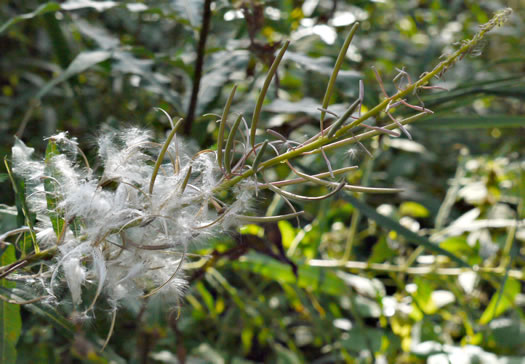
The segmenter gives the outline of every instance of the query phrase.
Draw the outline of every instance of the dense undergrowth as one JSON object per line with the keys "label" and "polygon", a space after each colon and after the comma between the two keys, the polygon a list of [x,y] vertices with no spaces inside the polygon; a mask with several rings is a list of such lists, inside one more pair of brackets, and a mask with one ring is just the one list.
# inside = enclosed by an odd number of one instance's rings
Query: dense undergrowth
{"label": "dense undergrowth", "polygon": [[524,22],[518,0],[513,15],[507,9],[492,16],[503,4],[388,2],[301,2],[205,1],[126,5],[109,1],[3,5],[6,18],[0,28],[2,48],[6,50],[2,68],[2,150],[5,159],[0,216],[2,325],[0,358],[7,362],[52,362],[292,362],[492,362],[521,361],[525,339],[522,305],[525,179],[523,175],[523,77],[520,34]]}

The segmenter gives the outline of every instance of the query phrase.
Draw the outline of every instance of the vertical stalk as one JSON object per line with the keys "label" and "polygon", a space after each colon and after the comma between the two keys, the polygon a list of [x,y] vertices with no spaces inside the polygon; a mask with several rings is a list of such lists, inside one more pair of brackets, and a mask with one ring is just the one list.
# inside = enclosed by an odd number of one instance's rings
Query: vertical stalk
{"label": "vertical stalk", "polygon": [[[351,255],[357,230],[361,217],[360,211],[356,208],[354,208],[352,215],[351,223],[347,237],[344,251],[343,256],[341,260],[345,262],[351,259]],[[374,166],[374,158],[370,158],[366,163],[364,168],[362,180],[362,185],[365,186],[369,184],[371,172]],[[373,153],[377,155],[377,151],[381,149],[379,148]]]}
{"label": "vertical stalk", "polygon": [[200,29],[198,46],[197,51],[197,56],[193,78],[193,84],[192,91],[184,128],[184,134],[189,135],[191,134],[192,126],[195,116],[195,112],[197,104],[201,78],[202,78],[202,74],[204,59],[205,48],[207,39],[209,32],[211,20],[211,6],[212,0],[205,0],[203,13],[202,24]]}

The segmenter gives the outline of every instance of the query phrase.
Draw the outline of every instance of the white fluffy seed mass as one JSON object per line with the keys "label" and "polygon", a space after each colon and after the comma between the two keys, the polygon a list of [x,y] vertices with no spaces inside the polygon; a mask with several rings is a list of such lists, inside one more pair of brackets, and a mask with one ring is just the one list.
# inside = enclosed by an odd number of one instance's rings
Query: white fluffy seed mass
{"label": "white fluffy seed mass", "polygon": [[57,254],[44,275],[45,290],[58,301],[64,298],[63,287],[68,287],[71,300],[76,307],[92,308],[99,297],[104,297],[115,309],[122,300],[160,292],[175,299],[182,294],[186,284],[182,267],[190,243],[225,230],[235,222],[235,215],[246,209],[252,195],[247,190],[239,191],[237,200],[228,206],[215,199],[213,192],[219,181],[220,174],[214,153],[201,153],[191,156],[184,153],[185,148],[175,139],[169,146],[158,171],[151,193],[151,182],[159,152],[163,145],[153,142],[149,133],[136,127],[121,131],[107,131],[98,141],[99,166],[95,172],[86,163],[75,139],[70,139],[63,133],[50,137],[45,160],[33,159],[33,150],[18,140],[13,148],[13,172],[25,181],[27,202],[31,211],[36,212],[37,224],[35,228],[38,244],[43,249],[57,247]]}

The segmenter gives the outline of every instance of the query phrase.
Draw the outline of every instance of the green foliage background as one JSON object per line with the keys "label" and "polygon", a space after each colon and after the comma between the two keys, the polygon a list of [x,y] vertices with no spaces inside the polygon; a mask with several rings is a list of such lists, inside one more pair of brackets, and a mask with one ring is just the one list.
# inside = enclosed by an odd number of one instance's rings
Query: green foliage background
{"label": "green foliage background", "polygon": [[[357,203],[338,198],[302,205],[306,213],[299,227],[287,221],[262,226],[249,225],[194,248],[194,253],[212,257],[207,264],[188,270],[191,284],[179,313],[154,296],[142,307],[123,307],[118,314],[113,337],[104,352],[99,352],[111,324],[109,315],[101,309],[94,320],[73,327],[61,311],[38,301],[21,307],[22,330],[17,322],[18,307],[2,301],[0,357],[13,361],[16,341],[17,363],[177,363],[276,363],[390,362],[394,363],[467,362],[494,363],[508,358],[524,363],[525,334],[523,282],[525,231],[524,221],[525,59],[524,55],[525,1],[390,0],[376,1],[229,1],[212,1],[212,15],[191,136],[201,149],[216,142],[217,125],[200,114],[220,112],[234,83],[240,85],[232,108],[237,112],[250,112],[275,51],[286,38],[293,41],[279,70],[279,90],[271,86],[261,123],[293,139],[318,132],[316,117],[334,61],[352,22],[359,21],[362,25],[348,53],[332,101],[334,111],[358,96],[358,79],[365,80],[365,104],[369,109],[380,101],[381,93],[370,66],[380,70],[388,93],[395,91],[391,81],[401,66],[414,77],[433,67],[442,53],[454,49],[453,43],[472,36],[494,11],[510,5],[515,11],[508,25],[491,33],[485,45],[459,63],[438,82],[450,91],[429,90],[421,99],[436,113],[410,128],[414,140],[384,136],[367,145],[375,158],[369,158],[361,149],[336,151],[331,156],[335,168],[356,164],[361,167],[347,178],[350,184],[403,188],[400,194],[357,196]],[[71,0],[63,3],[27,1],[0,4],[0,154],[9,156],[14,134],[43,153],[44,137],[62,129],[79,138],[81,148],[89,151],[102,125],[119,126],[132,124],[152,129],[160,135],[170,127],[155,107],[161,107],[172,115],[186,116],[195,76],[196,53],[204,1],[170,0],[139,3]],[[2,203],[0,233],[17,226],[15,201],[4,169],[0,173]],[[261,214],[283,212],[287,206],[270,194],[263,194],[254,208]],[[422,248],[427,244],[439,245],[479,270],[463,269],[449,259]],[[312,158],[301,166],[312,172],[325,169],[323,158]],[[294,192],[313,195],[322,193],[318,187],[299,186]],[[15,260],[13,250],[2,251],[2,263]],[[20,284],[15,292],[21,300],[31,299]],[[287,169],[275,168],[276,177],[286,178]],[[0,294],[14,285],[3,281]]]}

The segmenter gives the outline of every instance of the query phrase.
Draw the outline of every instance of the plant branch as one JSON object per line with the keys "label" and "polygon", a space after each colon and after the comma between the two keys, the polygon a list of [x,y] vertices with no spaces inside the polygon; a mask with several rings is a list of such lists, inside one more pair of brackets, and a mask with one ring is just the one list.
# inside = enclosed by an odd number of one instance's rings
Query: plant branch
{"label": "plant branch", "polygon": [[[419,80],[414,83],[407,85],[406,88],[387,98],[366,113],[349,124],[341,127],[333,136],[329,137],[323,135],[309,143],[261,163],[259,169],[260,170],[279,164],[281,162],[301,156],[305,153],[315,151],[327,144],[332,143],[323,149],[327,150],[347,144],[351,144],[363,139],[379,134],[379,131],[375,130],[361,134],[361,137],[349,138],[342,140],[352,129],[367,120],[376,116],[383,111],[393,102],[399,100],[416,92],[419,88],[424,87],[435,77],[439,78],[444,73],[459,60],[467,54],[484,38],[485,34],[495,27],[503,24],[512,11],[511,9],[505,9],[495,14],[489,22],[481,26],[481,30],[470,40],[464,41],[459,49],[449,56],[443,61],[436,65],[432,71],[422,74]],[[256,172],[250,169],[240,175],[225,181],[214,189],[215,193],[216,192],[230,188],[245,179],[251,176]],[[427,111],[398,122],[387,126],[386,129],[392,129],[401,125],[414,121],[425,115]],[[340,143],[333,143],[339,141]]]}
{"label": "plant branch", "polygon": [[195,68],[193,78],[193,84],[191,96],[186,119],[186,123],[184,126],[184,134],[191,135],[192,125],[195,117],[195,113],[197,105],[203,66],[205,49],[207,39],[209,32],[211,20],[211,6],[212,0],[205,0],[203,13],[202,24],[200,29]]}

